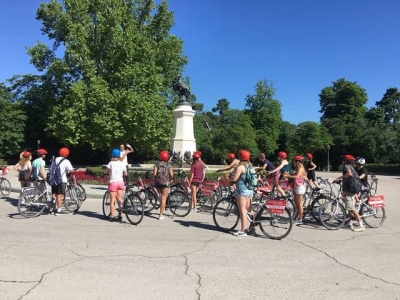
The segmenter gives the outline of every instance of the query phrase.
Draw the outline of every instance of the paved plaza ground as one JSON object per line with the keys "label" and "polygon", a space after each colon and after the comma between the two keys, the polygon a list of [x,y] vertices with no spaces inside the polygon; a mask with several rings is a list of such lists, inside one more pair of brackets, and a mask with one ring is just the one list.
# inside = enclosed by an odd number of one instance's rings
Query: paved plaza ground
{"label": "paved plaza ground", "polygon": [[[12,192],[9,197],[0,197],[0,299],[58,299],[202,299],[364,299],[400,299],[400,177],[379,176],[378,193],[385,195],[387,218],[383,226],[377,229],[367,229],[363,232],[353,232],[348,229],[330,231],[310,220],[301,226],[295,227],[286,239],[277,242],[260,236],[237,237],[217,231],[209,212],[191,213],[185,218],[174,218],[167,212],[168,217],[161,221],[157,219],[157,214],[146,216],[138,226],[108,222],[103,219],[101,195],[104,191],[104,187],[87,186],[88,197],[78,214],[63,216],[44,215],[27,220],[18,214],[17,205],[18,192]],[[321,177],[334,179],[339,173],[318,173]],[[14,187],[18,184],[15,172],[6,176],[12,181]]]}

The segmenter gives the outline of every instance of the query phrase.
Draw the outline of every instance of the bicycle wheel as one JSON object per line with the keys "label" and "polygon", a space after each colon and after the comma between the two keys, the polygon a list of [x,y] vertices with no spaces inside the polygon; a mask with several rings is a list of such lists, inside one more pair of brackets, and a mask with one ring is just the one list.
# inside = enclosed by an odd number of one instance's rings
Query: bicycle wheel
{"label": "bicycle wheel", "polygon": [[385,220],[386,216],[385,209],[384,207],[374,208],[370,206],[363,203],[362,206],[361,211],[362,215],[361,216],[363,220],[363,221],[368,227],[373,228],[377,228],[381,226]]}
{"label": "bicycle wheel", "polygon": [[373,196],[377,194],[377,187],[378,183],[376,179],[372,181],[370,187],[370,192],[371,196]]}
{"label": "bicycle wheel", "polygon": [[146,189],[143,193],[144,198],[143,203],[145,213],[147,213],[155,209],[156,204],[157,200],[157,196],[151,191],[152,190]]}
{"label": "bicycle wheel", "polygon": [[332,188],[331,184],[328,180],[322,179],[321,179],[319,183],[320,191],[321,194],[325,194],[329,196],[332,195]]}
{"label": "bicycle wheel", "polygon": [[110,209],[110,195],[109,191],[106,191],[103,197],[103,214],[105,218],[109,218],[110,214],[111,214]]}
{"label": "bicycle wheel", "polygon": [[47,204],[41,201],[44,197],[40,191],[36,189],[26,189],[20,196],[17,207],[18,207],[18,211],[23,217],[28,218],[36,217],[42,214],[47,206]]}
{"label": "bicycle wheel", "polygon": [[295,214],[296,216],[297,210],[297,208],[295,204],[293,199],[292,198],[288,198],[286,206],[286,210],[287,208],[292,219],[293,221]]}
{"label": "bicycle wheel", "polygon": [[340,228],[345,223],[346,219],[346,211],[344,207],[338,200],[334,199],[333,199],[329,201],[328,201],[321,205],[319,213],[320,221],[324,227],[330,230],[336,230]]}
{"label": "bicycle wheel", "polygon": [[230,231],[234,229],[237,225],[239,220],[239,214],[237,204],[233,198],[223,198],[217,202],[213,209],[213,219],[215,224],[219,230],[224,231]]}
{"label": "bicycle wheel", "polygon": [[284,212],[281,214],[274,214],[264,207],[262,207],[256,217],[256,223],[259,223],[260,230],[262,231],[265,236],[271,239],[278,240],[282,239],[289,235],[292,229],[293,225],[292,216],[290,213],[289,209],[285,208]]}
{"label": "bicycle wheel", "polygon": [[144,207],[142,202],[135,194],[128,192],[125,198],[123,206],[123,212],[124,212],[127,219],[132,225],[137,225],[142,221],[144,214]]}
{"label": "bicycle wheel", "polygon": [[80,199],[82,202],[86,200],[87,197],[86,192],[84,188],[80,183],[76,183],[76,187],[79,189],[80,193],[81,199]]}
{"label": "bicycle wheel", "polygon": [[77,186],[70,186],[66,191],[64,194],[63,199],[63,204],[66,210],[72,213],[77,212],[81,206],[82,204],[81,199],[82,199],[81,195],[80,190]]}
{"label": "bicycle wheel", "polygon": [[188,215],[190,211],[191,207],[190,204],[190,200],[188,196],[183,192],[177,190],[172,192],[168,195],[167,202],[169,207],[172,213],[176,216],[180,217],[184,217]]}
{"label": "bicycle wheel", "polygon": [[325,203],[331,200],[329,197],[322,195],[314,199],[311,203],[310,209],[309,211],[312,217],[318,222],[320,222],[320,217],[319,213],[320,211],[320,207]]}
{"label": "bicycle wheel", "polygon": [[9,180],[5,178],[1,178],[0,185],[0,190],[2,195],[4,196],[8,196],[10,194],[11,190],[11,185]]}

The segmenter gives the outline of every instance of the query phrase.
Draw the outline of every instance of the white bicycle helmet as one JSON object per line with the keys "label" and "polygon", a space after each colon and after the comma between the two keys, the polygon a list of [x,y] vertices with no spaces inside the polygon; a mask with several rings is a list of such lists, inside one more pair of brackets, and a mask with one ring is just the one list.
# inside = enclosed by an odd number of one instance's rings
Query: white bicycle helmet
{"label": "white bicycle helmet", "polygon": [[362,165],[366,163],[365,159],[363,158],[358,158],[356,162],[357,163]]}

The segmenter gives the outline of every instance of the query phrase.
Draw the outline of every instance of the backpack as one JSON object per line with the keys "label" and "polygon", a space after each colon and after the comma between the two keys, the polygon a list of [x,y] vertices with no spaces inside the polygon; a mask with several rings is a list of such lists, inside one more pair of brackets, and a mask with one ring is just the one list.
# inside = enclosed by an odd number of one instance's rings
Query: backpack
{"label": "backpack", "polygon": [[245,180],[244,182],[248,190],[253,190],[257,188],[258,184],[258,177],[254,167],[250,166],[246,166],[246,175]]}
{"label": "backpack", "polygon": [[56,165],[55,158],[53,158],[52,161],[49,174],[48,173],[47,183],[52,186],[58,185],[62,183],[62,176],[60,168],[60,164],[66,159],[64,158],[62,158]]}
{"label": "backpack", "polygon": [[292,174],[291,168],[289,164],[287,164],[283,166],[280,171],[281,174],[287,173]]}
{"label": "backpack", "polygon": [[346,187],[345,191],[347,191],[350,193],[354,194],[358,194],[361,190],[362,185],[358,174],[355,169],[351,166],[350,165],[350,169],[352,173],[352,177],[350,178],[346,178],[343,182],[343,186]]}
{"label": "backpack", "polygon": [[157,164],[156,183],[158,185],[163,186],[167,186],[169,183],[169,164],[164,162],[161,162]]}

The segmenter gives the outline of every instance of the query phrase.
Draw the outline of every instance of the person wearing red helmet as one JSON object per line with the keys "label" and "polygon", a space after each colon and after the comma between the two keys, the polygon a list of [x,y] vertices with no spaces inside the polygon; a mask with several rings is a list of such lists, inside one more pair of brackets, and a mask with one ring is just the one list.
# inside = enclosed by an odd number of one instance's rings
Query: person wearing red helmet
{"label": "person wearing red helmet", "polygon": [[67,158],[70,152],[68,148],[63,147],[59,151],[59,156],[55,158],[54,162],[50,168],[51,169],[58,165],[60,170],[62,181],[60,184],[54,185],[51,186],[52,195],[55,195],[57,204],[56,212],[55,210],[54,213],[57,216],[69,214],[66,210],[62,210],[63,197],[65,193],[68,180],[67,175],[70,173],[75,172],[70,162]]}
{"label": "person wearing red helmet", "polygon": [[228,153],[227,156],[227,160],[228,158],[229,165],[225,167],[218,170],[217,171],[217,172],[221,172],[231,170],[233,171],[225,174],[225,177],[227,180],[234,175],[235,171],[236,168],[240,161],[240,160],[236,158],[234,153]]}
{"label": "person wearing red helmet", "polygon": [[[350,226],[353,231],[361,231],[365,230],[363,222],[359,215],[358,211],[356,210],[355,205],[356,199],[355,194],[350,192],[347,183],[356,172],[353,166],[355,159],[352,155],[348,154],[343,156],[343,171],[342,176],[337,177],[334,182],[338,182],[343,179],[342,186],[342,192],[345,197],[345,207],[348,212],[348,216],[350,220]],[[354,218],[358,223],[357,227],[353,226],[353,222]]]}
{"label": "person wearing red helmet", "polygon": [[232,233],[236,236],[247,236],[246,227],[247,229],[247,214],[251,207],[251,200],[253,197],[253,190],[249,190],[245,184],[246,180],[246,169],[252,166],[250,159],[250,153],[246,150],[239,150],[239,156],[240,162],[236,168],[234,176],[231,179],[232,182],[235,182],[237,195],[236,197],[240,216],[241,224],[241,229]]}
{"label": "person wearing red helmet", "polygon": [[20,160],[19,161],[13,168],[19,171],[19,176],[18,180],[20,181],[21,187],[21,188],[25,187],[29,187],[30,183],[30,175],[32,170],[32,166],[31,161],[32,157],[31,152],[27,151],[23,151],[20,156],[21,156]]}
{"label": "person wearing red helmet", "polygon": [[37,181],[38,190],[43,191],[46,189],[46,185],[45,178],[46,180],[45,165],[45,160],[44,160],[48,152],[45,149],[41,148],[36,151],[38,157],[32,162],[32,172],[31,179]]}
{"label": "person wearing red helmet", "polygon": [[294,189],[293,188],[294,198],[295,204],[297,209],[296,211],[296,215],[294,216],[295,224],[299,225],[303,223],[303,197],[306,189],[305,186],[305,179],[307,174],[303,165],[302,162],[305,158],[300,155],[296,155],[293,160],[295,167],[295,172],[292,176],[288,173],[286,173],[282,176],[286,179],[294,179],[293,185]]}
{"label": "person wearing red helmet", "polygon": [[160,191],[161,197],[160,211],[159,216],[159,220],[165,219],[163,215],[165,210],[166,204],[166,200],[168,196],[169,190],[169,186],[170,182],[173,178],[173,171],[171,163],[169,161],[169,155],[168,151],[164,150],[159,153],[159,162],[156,163],[153,168],[153,175],[155,178],[155,184],[159,191]]}
{"label": "person wearing red helmet", "polygon": [[310,153],[306,153],[307,160],[305,168],[307,172],[307,178],[313,185],[316,189],[319,189],[318,183],[317,183],[315,174],[315,170],[317,166],[313,162],[313,155]]}
{"label": "person wearing red helmet", "polygon": [[190,171],[191,175],[189,181],[190,186],[191,190],[191,201],[192,209],[193,209],[197,212],[198,212],[197,205],[197,190],[198,188],[204,180],[205,176],[205,164],[201,161],[201,157],[199,153],[195,152],[192,157],[193,161],[192,162]]}
{"label": "person wearing red helmet", "polygon": [[274,170],[270,171],[269,170],[269,175],[274,175],[275,186],[277,191],[279,195],[283,196],[287,196],[286,195],[279,183],[279,179],[281,178],[283,174],[292,172],[288,161],[287,160],[287,154],[281,150],[278,154],[278,159],[280,162],[279,166],[277,166]]}

